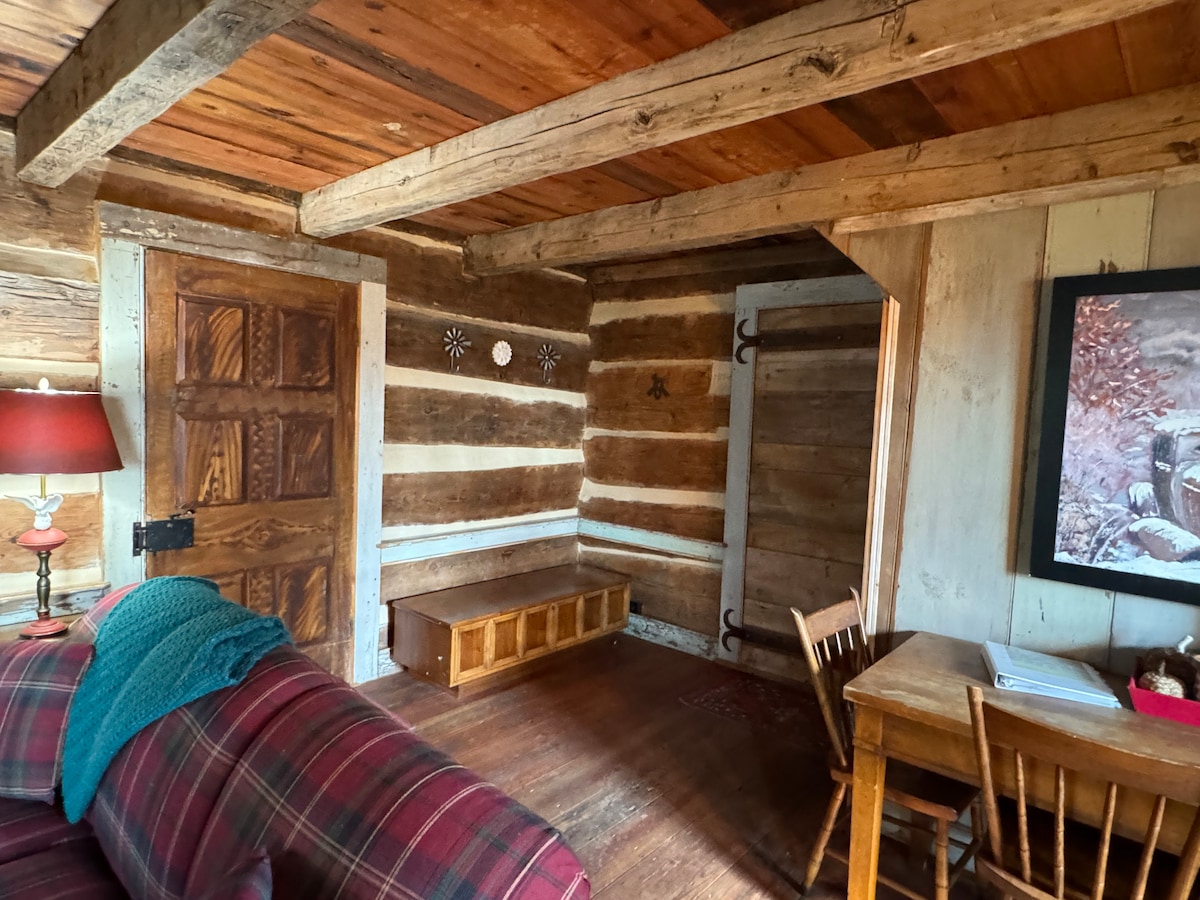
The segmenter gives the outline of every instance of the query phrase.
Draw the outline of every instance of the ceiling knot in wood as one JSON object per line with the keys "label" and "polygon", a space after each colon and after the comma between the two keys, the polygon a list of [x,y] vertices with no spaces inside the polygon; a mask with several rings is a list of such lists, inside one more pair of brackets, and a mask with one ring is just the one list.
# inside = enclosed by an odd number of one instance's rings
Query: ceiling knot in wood
{"label": "ceiling knot in wood", "polygon": [[1200,139],[1194,139],[1190,141],[1176,141],[1168,144],[1168,149],[1173,152],[1177,156],[1181,163],[1188,164],[1194,164],[1200,161]]}

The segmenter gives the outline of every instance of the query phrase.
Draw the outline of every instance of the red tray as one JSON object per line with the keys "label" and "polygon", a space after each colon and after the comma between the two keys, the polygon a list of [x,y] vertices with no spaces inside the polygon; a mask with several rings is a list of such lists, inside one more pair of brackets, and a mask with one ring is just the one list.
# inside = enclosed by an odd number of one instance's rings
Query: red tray
{"label": "red tray", "polygon": [[1138,712],[1194,726],[1200,726],[1200,702],[1164,695],[1137,687],[1135,678],[1130,678],[1129,689],[1133,705]]}

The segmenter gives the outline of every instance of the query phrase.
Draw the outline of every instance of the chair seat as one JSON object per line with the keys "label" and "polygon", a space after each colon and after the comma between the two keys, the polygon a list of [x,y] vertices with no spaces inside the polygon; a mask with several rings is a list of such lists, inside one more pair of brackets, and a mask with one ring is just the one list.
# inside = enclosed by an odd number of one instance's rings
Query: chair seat
{"label": "chair seat", "polygon": [[[897,760],[889,760],[886,768],[884,800],[918,813],[949,822],[958,820],[979,795],[979,788]],[[837,782],[852,785],[853,771],[831,764],[830,769],[831,777]]]}

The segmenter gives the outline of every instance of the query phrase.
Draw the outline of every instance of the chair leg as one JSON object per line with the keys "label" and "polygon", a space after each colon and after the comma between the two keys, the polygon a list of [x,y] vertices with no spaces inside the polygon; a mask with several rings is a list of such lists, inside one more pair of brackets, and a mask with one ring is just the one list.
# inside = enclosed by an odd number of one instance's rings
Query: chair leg
{"label": "chair leg", "polygon": [[943,819],[938,819],[936,827],[935,850],[935,900],[948,900],[949,891],[948,858],[949,832],[949,823]]}
{"label": "chair leg", "polygon": [[847,792],[847,785],[837,781],[817,839],[810,856],[803,888],[803,892],[807,893],[815,881],[819,872],[828,843]]}

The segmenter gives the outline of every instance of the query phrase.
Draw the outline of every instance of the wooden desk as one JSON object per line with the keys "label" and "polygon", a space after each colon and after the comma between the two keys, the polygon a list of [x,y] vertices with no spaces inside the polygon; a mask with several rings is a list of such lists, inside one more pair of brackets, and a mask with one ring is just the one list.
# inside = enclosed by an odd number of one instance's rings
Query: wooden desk
{"label": "wooden desk", "polygon": [[[991,689],[978,644],[930,634],[918,634],[846,685],[845,697],[855,704],[855,722],[849,900],[874,900],[886,758],[895,758],[978,785],[966,690],[968,684],[985,685],[988,702],[1104,743],[1200,767],[1200,733],[1195,728],[1142,715],[1127,709],[1111,709]],[[1114,830],[1141,841],[1150,813],[1150,798],[1123,791]],[[1104,800],[1102,784],[1084,785],[1069,798],[1068,815],[1073,819],[1098,825]],[[1194,811],[1179,804],[1168,804],[1160,846],[1177,853],[1185,841]],[[1028,777],[1033,802],[1049,807],[1053,799],[1052,771],[1031,766]],[[1014,781],[1009,754],[997,774],[997,789],[1009,794]]]}

